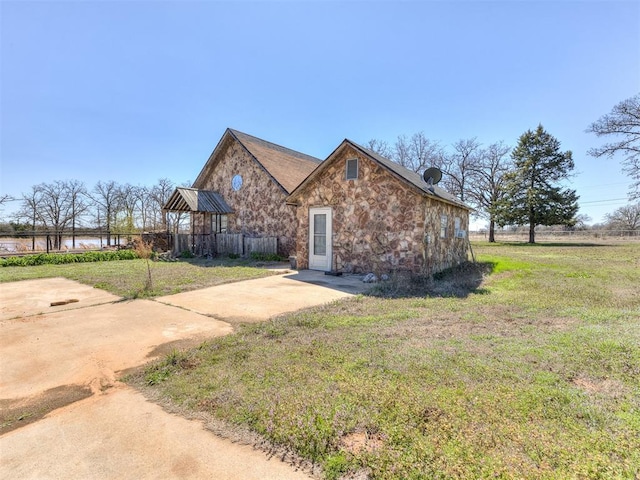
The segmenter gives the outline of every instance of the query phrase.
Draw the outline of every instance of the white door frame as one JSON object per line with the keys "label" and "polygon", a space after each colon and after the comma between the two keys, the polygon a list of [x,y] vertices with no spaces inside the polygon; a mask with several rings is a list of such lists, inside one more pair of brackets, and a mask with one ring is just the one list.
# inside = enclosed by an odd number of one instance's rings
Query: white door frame
{"label": "white door frame", "polygon": [[[313,207],[309,209],[309,269],[325,271],[331,271],[333,266],[332,257],[332,211],[331,207]],[[317,234],[315,230],[315,215],[325,215],[324,220],[325,220],[324,245],[320,244],[316,247],[316,240],[321,238],[322,233]]]}

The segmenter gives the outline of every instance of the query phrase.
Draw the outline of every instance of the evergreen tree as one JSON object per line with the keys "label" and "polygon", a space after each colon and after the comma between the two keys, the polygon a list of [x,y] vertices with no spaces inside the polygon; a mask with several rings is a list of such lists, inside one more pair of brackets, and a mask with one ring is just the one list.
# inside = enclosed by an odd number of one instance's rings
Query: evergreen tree
{"label": "evergreen tree", "polygon": [[574,164],[571,151],[560,152],[560,141],[546,132],[540,124],[534,132],[530,130],[521,135],[518,144],[511,154],[515,169],[506,176],[505,196],[498,205],[496,221],[501,225],[529,225],[529,243],[535,243],[535,226],[540,225],[573,225],[578,208],[576,190],[561,189],[560,182],[570,177]]}

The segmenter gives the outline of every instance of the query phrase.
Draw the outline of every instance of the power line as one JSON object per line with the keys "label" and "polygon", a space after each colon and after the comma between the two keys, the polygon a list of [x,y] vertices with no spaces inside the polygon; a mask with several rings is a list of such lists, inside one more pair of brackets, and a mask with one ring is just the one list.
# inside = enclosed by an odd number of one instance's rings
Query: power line
{"label": "power line", "polygon": [[603,184],[593,185],[581,186],[581,188],[597,188],[607,186],[616,186],[623,185],[627,186],[631,185],[631,182],[617,182],[619,183],[615,183]]}
{"label": "power line", "polygon": [[607,199],[588,201],[584,201],[578,202],[581,204],[590,204],[597,203],[612,202],[625,201],[628,199],[625,197],[621,198],[609,199]]}

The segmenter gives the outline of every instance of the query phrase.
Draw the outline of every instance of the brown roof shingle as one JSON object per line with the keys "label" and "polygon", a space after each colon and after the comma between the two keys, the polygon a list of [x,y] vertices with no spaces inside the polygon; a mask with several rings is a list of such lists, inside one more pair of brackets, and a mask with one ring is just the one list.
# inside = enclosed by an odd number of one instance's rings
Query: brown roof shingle
{"label": "brown roof shingle", "polygon": [[229,128],[229,131],[263,167],[280,186],[289,194],[321,163],[320,159],[287,148]]}

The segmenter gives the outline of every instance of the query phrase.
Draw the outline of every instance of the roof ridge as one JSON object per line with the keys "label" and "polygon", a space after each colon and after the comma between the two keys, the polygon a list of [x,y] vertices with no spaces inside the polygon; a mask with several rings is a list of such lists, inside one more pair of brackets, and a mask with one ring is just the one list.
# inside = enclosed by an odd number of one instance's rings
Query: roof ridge
{"label": "roof ridge", "polygon": [[242,141],[238,136],[250,137],[250,138],[263,144],[266,146],[275,147],[275,149],[292,153],[300,157],[313,161],[320,164],[323,160],[319,158],[313,156],[284,146],[261,138],[232,128],[227,129],[235,136],[238,141]]}

